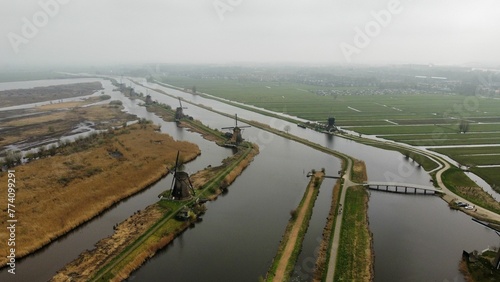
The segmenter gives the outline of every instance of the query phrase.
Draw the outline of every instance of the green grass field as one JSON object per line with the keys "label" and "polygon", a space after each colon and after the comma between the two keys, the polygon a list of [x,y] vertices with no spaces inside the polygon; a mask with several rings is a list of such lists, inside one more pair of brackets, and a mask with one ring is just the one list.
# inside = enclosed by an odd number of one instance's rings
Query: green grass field
{"label": "green grass field", "polygon": [[500,165],[500,146],[477,147],[455,148],[448,148],[432,149],[435,151],[449,156],[454,159],[458,162],[465,165]]}
{"label": "green grass field", "polygon": [[[312,91],[321,90],[345,90],[347,87],[323,87],[292,82],[261,82],[240,80],[201,78],[190,78],[178,76],[170,76],[161,80],[166,83],[190,89],[196,85],[197,91],[279,112],[290,114],[313,121],[325,122],[329,116],[334,116],[339,127],[367,135],[376,135],[383,138],[417,146],[474,145],[500,144],[500,99],[448,94],[425,94],[357,95],[368,88],[354,87],[348,89],[354,95],[318,95]],[[449,152],[445,150],[443,153],[464,164],[475,165],[500,164],[496,155],[478,155]],[[480,176],[488,180],[490,184],[500,186],[500,181],[495,175],[500,174],[500,168],[480,169]],[[462,120],[468,123],[468,129],[465,134],[459,132]],[[482,147],[486,153],[490,153],[490,148]],[[465,148],[458,148],[460,152]]]}
{"label": "green grass field", "polygon": [[340,238],[335,275],[335,281],[369,281],[370,275],[370,270],[369,263],[371,260],[371,236],[368,228],[367,209],[368,194],[365,188],[357,186],[349,188],[346,193],[346,204],[344,210],[344,216]]}

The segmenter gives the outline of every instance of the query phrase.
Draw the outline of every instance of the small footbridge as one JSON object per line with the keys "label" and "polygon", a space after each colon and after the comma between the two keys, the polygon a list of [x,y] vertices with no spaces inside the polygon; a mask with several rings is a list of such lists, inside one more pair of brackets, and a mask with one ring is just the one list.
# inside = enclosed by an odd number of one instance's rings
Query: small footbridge
{"label": "small footbridge", "polygon": [[360,184],[367,188],[373,190],[388,192],[397,193],[409,194],[428,195],[432,195],[444,193],[443,191],[434,187],[430,186],[415,184],[402,183],[392,182],[379,182],[370,181]]}

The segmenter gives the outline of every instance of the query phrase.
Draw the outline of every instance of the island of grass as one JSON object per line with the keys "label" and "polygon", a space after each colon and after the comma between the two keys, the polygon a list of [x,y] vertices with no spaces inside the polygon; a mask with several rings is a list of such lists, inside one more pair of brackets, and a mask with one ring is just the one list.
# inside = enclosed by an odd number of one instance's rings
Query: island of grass
{"label": "island of grass", "polygon": [[312,215],[314,204],[319,193],[319,189],[321,185],[324,175],[324,171],[313,171],[311,174],[311,179],[306,189],[303,197],[298,207],[290,212],[291,218],[287,226],[276,255],[271,266],[270,267],[266,276],[265,281],[288,281],[293,271],[296,261],[301,250],[303,240],[309,225],[309,221]]}
{"label": "island of grass", "polygon": [[360,186],[347,188],[346,195],[346,203],[342,210],[344,223],[342,226],[341,234],[337,258],[337,262],[334,281],[372,281],[373,275],[373,261],[372,236],[369,230],[367,213],[368,207],[368,194],[365,188]]}
{"label": "island of grass", "polygon": [[[160,179],[167,173],[167,168],[173,166],[178,150],[182,154],[184,161],[192,160],[200,154],[200,150],[195,144],[176,141],[168,135],[157,132],[155,126],[147,123],[142,123],[104,133],[94,134],[86,138],[79,138],[75,143],[66,143],[45,154],[27,164],[15,167],[17,188],[16,201],[19,231],[16,235],[17,256],[22,257],[40,248],[101,213],[115,203],[146,188]],[[0,251],[0,263],[5,266],[7,251],[3,247]],[[7,173],[1,172],[0,181],[7,184]],[[6,241],[8,234],[3,231],[0,235],[0,240]],[[0,198],[0,205],[7,206],[7,198]],[[2,193],[6,193],[7,186],[0,188]],[[6,224],[4,218],[1,224]]]}

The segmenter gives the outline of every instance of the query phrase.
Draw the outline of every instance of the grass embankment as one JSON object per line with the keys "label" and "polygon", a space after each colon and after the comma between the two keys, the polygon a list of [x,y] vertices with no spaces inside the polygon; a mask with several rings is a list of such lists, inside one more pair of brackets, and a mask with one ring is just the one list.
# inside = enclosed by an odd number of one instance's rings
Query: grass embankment
{"label": "grass embankment", "polygon": [[319,193],[319,188],[323,179],[324,173],[322,172],[316,172],[311,178],[303,197],[297,209],[291,211],[291,218],[287,226],[276,255],[270,268],[266,276],[266,281],[285,281],[289,280],[299,254],[301,250],[302,242],[306,233],[312,213],[315,201]]}
{"label": "grass embankment", "polygon": [[435,151],[449,156],[462,165],[469,167],[469,170],[485,180],[496,192],[500,193],[500,175],[498,167],[476,167],[482,165],[500,165],[500,146],[489,146],[487,147],[477,147],[455,148],[448,148],[432,149]]}
{"label": "grass embankment", "polygon": [[[373,278],[373,258],[372,235],[369,230],[368,213],[368,204],[369,196],[367,190],[361,186],[349,187],[346,191],[345,205],[342,209],[343,216],[343,220],[337,257],[337,262],[334,281],[371,281]],[[367,180],[366,168],[364,162],[354,159],[352,180],[358,182],[362,182]]]}
{"label": "grass embankment", "polygon": [[350,187],[346,192],[346,203],[343,209],[344,224],[342,224],[342,228],[338,252],[336,269],[334,281],[371,281],[373,277],[373,257],[371,244],[372,240],[368,225],[367,211],[368,199],[368,194],[365,188],[360,186]]}
{"label": "grass embankment", "polygon": [[[195,144],[175,141],[170,136],[155,132],[153,125],[137,124],[106,134],[97,134],[86,140],[78,140],[78,144],[63,147],[51,157],[33,161],[25,165],[16,167],[16,212],[19,221],[16,235],[16,256],[22,257],[38,249],[101,213],[115,203],[142,190],[155,182],[165,175],[167,166],[173,166],[178,149],[184,161],[192,160],[201,153]],[[6,248],[1,248],[0,263],[6,265]],[[0,173],[0,182],[7,183],[7,173]],[[7,206],[6,197],[1,197],[0,205]],[[1,232],[0,240],[7,240],[7,233]],[[6,193],[7,186],[2,186],[0,193]],[[4,218],[0,224],[6,224]]]}
{"label": "grass embankment", "polygon": [[[97,267],[85,277],[77,277],[82,280],[99,281],[120,281],[128,277],[132,271],[138,268],[145,262],[147,258],[152,257],[158,250],[163,248],[190,225],[192,221],[180,222],[174,219],[174,215],[185,206],[189,206],[195,202],[195,199],[185,201],[161,201],[153,205],[155,209],[161,210],[161,218],[153,217],[147,219],[148,229],[140,233],[134,232],[128,232],[129,239],[127,243],[120,246],[106,257],[102,257],[94,263]],[[245,143],[238,153],[226,160],[223,165],[201,171],[191,177],[196,190],[196,196],[200,197],[215,198],[225,188],[232,183],[251,161],[258,152],[258,148],[248,143]],[[77,269],[81,270],[85,269],[84,259],[79,259],[72,263],[71,268],[67,267],[64,271],[64,275],[60,273],[62,281],[67,277],[71,275],[70,269]],[[101,247],[90,252],[96,254],[102,253]],[[118,227],[118,231],[124,228]],[[103,248],[107,248],[104,243]]]}
{"label": "grass embankment", "polygon": [[[178,121],[178,126],[181,127],[186,128],[191,131],[199,133],[207,140],[216,142],[219,145],[223,144],[226,139],[222,133],[216,129],[212,129],[208,127],[198,120],[193,120],[190,116],[184,115],[186,116]],[[171,122],[175,121],[175,110],[173,110],[172,106],[161,103],[154,102],[151,104],[145,104],[146,109],[150,112],[154,113],[162,118],[165,122]],[[177,97],[170,95],[162,90],[158,89],[153,89],[134,81],[134,83],[174,98],[178,98]],[[133,96],[144,101],[146,101],[145,97],[141,96]],[[123,94],[129,97],[131,96],[126,92]],[[184,102],[189,103],[189,102],[183,100]]]}
{"label": "grass embankment", "polygon": [[[198,133],[208,140],[213,141],[220,145],[228,138],[223,137],[223,133],[215,129],[210,128],[205,125],[199,120],[193,120],[189,118],[183,118],[177,123],[179,127],[187,128],[187,130]],[[159,116],[164,120],[168,122],[174,121],[175,112],[169,106],[162,104],[152,104],[146,106],[147,110],[154,113]]]}
{"label": "grass embankment", "polygon": [[323,238],[320,244],[318,257],[315,264],[315,268],[314,272],[313,281],[318,282],[323,280],[326,275],[328,268],[328,263],[330,259],[331,242],[334,228],[337,221],[338,214],[339,208],[340,195],[342,191],[342,184],[340,180],[338,180],[333,188],[332,199],[330,210],[327,218],[327,222],[323,231]]}
{"label": "grass embankment", "polygon": [[487,193],[473,181],[464,174],[462,170],[452,167],[444,172],[442,175],[443,182],[447,187],[451,191],[456,194],[466,199],[476,205],[481,206],[494,212],[500,214],[500,203]]}
{"label": "grass embankment", "polygon": [[380,142],[374,142],[367,139],[359,138],[353,137],[355,138],[350,138],[357,142],[387,150],[395,151],[399,152],[407,159],[415,162],[427,171],[431,171],[439,167],[439,164],[428,157],[427,156],[406,148],[401,147]]}

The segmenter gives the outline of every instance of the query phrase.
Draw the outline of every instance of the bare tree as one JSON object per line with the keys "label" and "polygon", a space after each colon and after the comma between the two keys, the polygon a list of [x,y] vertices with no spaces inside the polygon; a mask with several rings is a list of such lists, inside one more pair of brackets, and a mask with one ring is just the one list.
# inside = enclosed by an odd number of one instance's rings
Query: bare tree
{"label": "bare tree", "polygon": [[284,130],[287,134],[288,134],[291,128],[290,129],[290,125],[285,125]]}
{"label": "bare tree", "polygon": [[465,120],[461,120],[460,124],[459,125],[459,131],[462,133],[466,133],[469,129],[469,122]]}

